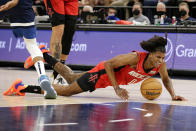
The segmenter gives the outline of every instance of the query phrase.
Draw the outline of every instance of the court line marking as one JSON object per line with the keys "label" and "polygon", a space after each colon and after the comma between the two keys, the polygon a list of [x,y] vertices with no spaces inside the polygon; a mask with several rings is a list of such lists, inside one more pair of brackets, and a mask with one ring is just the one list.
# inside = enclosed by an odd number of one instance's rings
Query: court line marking
{"label": "court line marking", "polygon": [[77,125],[79,123],[49,123],[47,124],[39,124],[39,126],[54,126],[67,125]]}
{"label": "court line marking", "polygon": [[148,111],[148,110],[140,108],[131,108],[134,109],[142,111]]}
{"label": "court line marking", "polygon": [[118,120],[109,120],[110,123],[120,122],[129,121],[136,120],[134,119],[120,119]]}
{"label": "court line marking", "polygon": [[112,104],[99,104],[102,105],[111,106],[115,106]]}

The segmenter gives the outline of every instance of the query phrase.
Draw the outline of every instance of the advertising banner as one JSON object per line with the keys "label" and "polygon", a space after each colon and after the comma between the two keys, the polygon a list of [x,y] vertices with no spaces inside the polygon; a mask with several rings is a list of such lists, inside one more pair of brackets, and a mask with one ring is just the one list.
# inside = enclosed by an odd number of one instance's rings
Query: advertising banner
{"label": "advertising banner", "polygon": [[[143,51],[139,44],[144,40],[147,40],[155,35],[161,36],[165,37],[165,33],[151,32],[124,32],[102,31],[76,31],[73,40],[70,54],[66,63],[76,65],[88,65],[93,66],[97,64],[102,61],[107,60],[117,55],[128,53],[134,50],[139,51]],[[196,34],[190,33],[178,33],[180,34],[172,33],[168,33],[168,43],[166,47],[167,52],[166,55],[165,60],[167,63],[168,69],[196,70],[196,59],[193,57],[196,57],[196,43],[195,45],[196,38]],[[23,39],[16,39],[13,35],[11,29],[0,29],[0,61],[24,62],[24,61],[29,55],[28,51],[25,48],[25,44]],[[50,30],[37,30],[37,41],[38,45],[45,44],[49,48],[51,32]]]}

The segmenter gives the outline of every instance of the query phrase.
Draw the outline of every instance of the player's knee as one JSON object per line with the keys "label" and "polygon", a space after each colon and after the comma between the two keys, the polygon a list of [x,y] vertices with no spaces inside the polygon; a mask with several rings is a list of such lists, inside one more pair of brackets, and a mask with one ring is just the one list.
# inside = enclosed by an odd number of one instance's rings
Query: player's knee
{"label": "player's knee", "polygon": [[52,34],[54,37],[54,39],[57,39],[61,40],[61,38],[64,32],[64,24],[59,25],[54,27],[52,27]]}
{"label": "player's knee", "polygon": [[66,32],[70,32],[71,30],[71,32],[75,31],[76,27],[77,17],[75,16],[66,16],[65,24],[64,31]]}

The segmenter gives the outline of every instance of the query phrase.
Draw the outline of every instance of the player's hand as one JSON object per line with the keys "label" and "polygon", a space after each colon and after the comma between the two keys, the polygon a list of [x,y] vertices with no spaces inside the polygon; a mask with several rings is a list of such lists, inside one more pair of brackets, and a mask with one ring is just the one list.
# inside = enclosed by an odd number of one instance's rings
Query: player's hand
{"label": "player's hand", "polygon": [[126,89],[120,88],[116,88],[115,91],[117,95],[121,98],[125,100],[128,100],[129,97],[128,92]]}
{"label": "player's hand", "polygon": [[187,100],[183,97],[179,96],[175,96],[175,97],[171,99],[174,101],[185,101]]}

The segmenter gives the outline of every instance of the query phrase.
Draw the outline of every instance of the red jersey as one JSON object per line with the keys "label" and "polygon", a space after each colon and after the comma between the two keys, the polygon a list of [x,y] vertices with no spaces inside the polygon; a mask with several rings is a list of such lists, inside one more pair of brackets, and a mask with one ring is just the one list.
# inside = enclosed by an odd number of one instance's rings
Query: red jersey
{"label": "red jersey", "polygon": [[[137,83],[156,74],[157,74],[161,66],[161,65],[157,68],[153,68],[152,70],[147,73],[145,72],[143,67],[145,59],[147,58],[148,54],[149,53],[143,52],[135,52],[138,54],[139,58],[136,69],[133,68],[129,65],[127,65],[120,67],[114,69],[115,75],[116,80],[119,85],[125,85]],[[87,72],[90,73],[97,73],[98,75],[98,79],[95,85],[95,89],[98,88],[104,88],[108,86],[112,86],[108,76],[104,68],[104,62],[101,62],[95,67],[89,71]]]}
{"label": "red jersey", "polygon": [[52,17],[55,11],[57,14],[66,15],[72,15],[77,16],[78,14],[78,0],[44,0],[45,6],[47,10],[49,15]]}

